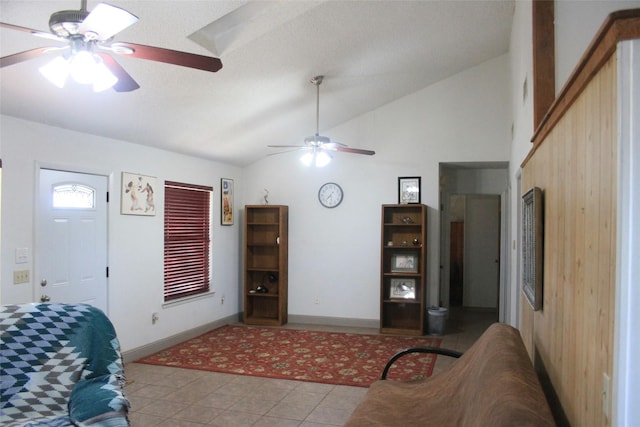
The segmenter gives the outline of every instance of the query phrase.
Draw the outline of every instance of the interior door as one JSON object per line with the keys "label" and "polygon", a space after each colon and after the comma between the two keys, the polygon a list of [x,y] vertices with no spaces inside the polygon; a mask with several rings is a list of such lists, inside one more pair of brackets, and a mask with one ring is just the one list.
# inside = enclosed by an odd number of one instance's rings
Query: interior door
{"label": "interior door", "polygon": [[45,169],[40,170],[39,206],[37,222],[36,261],[37,270],[36,295],[37,300],[65,303],[85,303],[90,304],[106,312],[107,308],[107,198],[108,180],[106,176],[95,175]]}
{"label": "interior door", "polygon": [[464,254],[464,221],[452,221],[450,224],[450,272],[449,276],[450,284],[450,289],[449,300],[450,306],[462,306],[463,302]]}
{"label": "interior door", "polygon": [[498,303],[500,260],[500,195],[467,195],[465,210],[464,288],[463,305],[467,307],[482,308],[498,308]]}

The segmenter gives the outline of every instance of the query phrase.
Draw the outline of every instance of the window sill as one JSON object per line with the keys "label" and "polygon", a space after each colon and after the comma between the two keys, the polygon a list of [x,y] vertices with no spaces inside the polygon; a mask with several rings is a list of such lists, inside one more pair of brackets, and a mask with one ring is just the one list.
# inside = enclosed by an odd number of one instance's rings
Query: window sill
{"label": "window sill", "polygon": [[201,294],[189,296],[166,302],[162,303],[162,308],[167,308],[188,303],[199,300],[211,298],[215,296],[216,291],[209,291],[209,292]]}

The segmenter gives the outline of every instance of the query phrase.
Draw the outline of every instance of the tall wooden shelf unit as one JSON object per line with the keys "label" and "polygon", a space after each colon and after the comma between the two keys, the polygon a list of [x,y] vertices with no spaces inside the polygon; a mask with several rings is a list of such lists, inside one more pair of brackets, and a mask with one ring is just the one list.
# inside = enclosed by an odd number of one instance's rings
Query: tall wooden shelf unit
{"label": "tall wooden shelf unit", "polygon": [[380,332],[390,334],[425,335],[426,285],[426,277],[427,206],[420,204],[395,204],[393,205],[382,205],[380,315]]}
{"label": "tall wooden shelf unit", "polygon": [[[244,286],[244,320],[245,324],[279,326],[288,322],[288,206],[278,205],[246,205],[245,209]],[[268,292],[260,292],[262,287]]]}

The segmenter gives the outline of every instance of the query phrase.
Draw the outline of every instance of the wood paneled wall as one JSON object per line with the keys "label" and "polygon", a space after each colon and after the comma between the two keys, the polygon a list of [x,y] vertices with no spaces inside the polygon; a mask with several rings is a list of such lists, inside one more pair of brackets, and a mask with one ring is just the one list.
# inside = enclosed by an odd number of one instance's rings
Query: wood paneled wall
{"label": "wood paneled wall", "polygon": [[616,260],[617,128],[618,122],[617,53],[618,41],[640,39],[640,8],[615,12],[608,16],[533,136],[534,146],[522,165],[522,194],[535,185],[542,188],[544,201],[544,294],[542,310],[533,312],[523,297],[521,316],[521,333],[547,392],[560,423],[578,426],[610,426],[611,389],[605,390],[610,398],[604,399],[605,385],[604,374],[613,379]]}
{"label": "wood paneled wall", "polygon": [[532,357],[540,370],[546,372],[567,420],[574,426],[607,426],[610,422],[603,409],[603,373],[611,377],[613,373],[615,270],[617,142],[616,131],[617,103],[616,58],[615,53],[601,67],[529,157],[523,167],[522,177],[523,193],[533,186],[542,187],[544,203],[544,286],[543,309],[535,312],[522,300],[521,332]]}

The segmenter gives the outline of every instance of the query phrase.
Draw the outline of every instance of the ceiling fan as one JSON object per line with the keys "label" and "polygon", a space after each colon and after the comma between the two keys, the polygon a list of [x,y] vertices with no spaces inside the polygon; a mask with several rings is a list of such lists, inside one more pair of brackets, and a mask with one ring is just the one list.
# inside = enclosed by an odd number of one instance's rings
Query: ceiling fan
{"label": "ceiling fan", "polygon": [[50,32],[46,32],[1,22],[0,27],[30,33],[35,36],[60,42],[66,42],[66,46],[36,48],[0,58],[0,68],[32,59],[42,54],[59,51],[63,54],[39,69],[41,73],[59,88],[64,86],[69,75],[78,83],[92,84],[95,92],[113,87],[116,92],[128,92],[140,88],[138,84],[110,54],[116,54],[214,72],[222,68],[222,63],[218,58],[127,42],[113,42],[113,36],[138,21],[138,17],[123,9],[104,3],[98,4],[90,13],[87,9],[87,0],[81,0],[81,10],[61,10],[52,14],[49,21]]}
{"label": "ceiling fan", "polygon": [[307,166],[314,164],[319,168],[328,164],[332,157],[331,153],[336,151],[349,153],[369,155],[374,155],[376,151],[351,148],[344,144],[336,142],[331,142],[330,138],[319,134],[319,96],[320,98],[319,85],[323,82],[324,76],[320,75],[312,78],[309,82],[316,86],[317,97],[316,102],[316,134],[304,138],[304,145],[268,145],[268,147],[275,148],[291,148],[308,151],[300,160]]}

